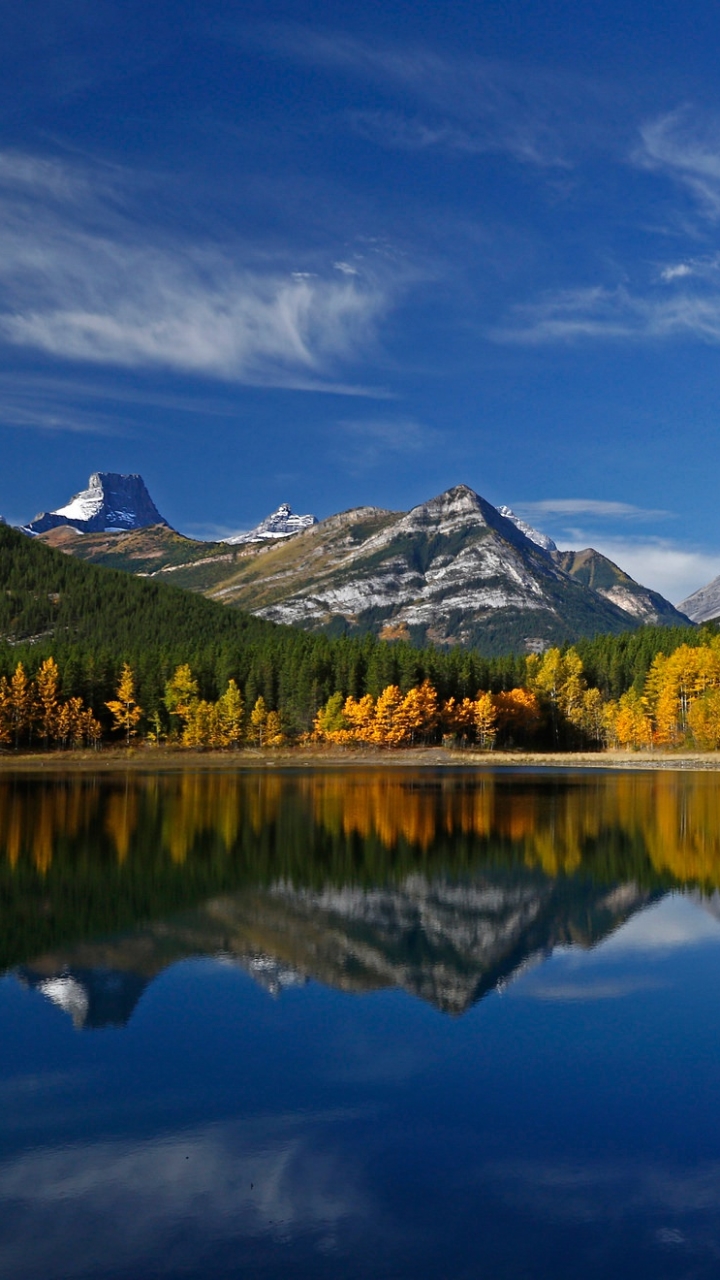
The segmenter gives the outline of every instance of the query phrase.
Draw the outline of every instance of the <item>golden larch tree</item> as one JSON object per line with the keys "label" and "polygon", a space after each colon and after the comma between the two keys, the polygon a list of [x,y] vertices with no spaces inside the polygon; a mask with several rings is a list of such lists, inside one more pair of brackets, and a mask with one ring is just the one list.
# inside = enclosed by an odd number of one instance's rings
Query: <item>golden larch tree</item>
{"label": "golden larch tree", "polygon": [[137,734],[137,726],[143,714],[142,708],[138,705],[135,699],[134,676],[129,664],[124,663],[116,693],[116,698],[106,703],[113,716],[113,730],[125,733],[126,743],[129,748],[131,738]]}

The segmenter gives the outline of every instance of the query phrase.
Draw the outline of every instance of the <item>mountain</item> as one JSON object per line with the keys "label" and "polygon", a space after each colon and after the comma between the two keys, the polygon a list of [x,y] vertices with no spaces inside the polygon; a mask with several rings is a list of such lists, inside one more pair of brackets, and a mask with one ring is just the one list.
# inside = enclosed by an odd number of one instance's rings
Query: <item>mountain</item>
{"label": "mountain", "polygon": [[[683,624],[688,621],[660,597],[648,592],[606,561],[606,576],[600,573],[602,558],[595,553],[595,576],[578,561],[563,563],[563,554],[543,549],[510,519],[465,485],[460,485],[404,514],[364,507],[334,516],[309,529],[292,542],[238,563],[233,573],[206,590],[209,596],[241,607],[271,620],[334,633],[372,631],[386,639],[406,638],[416,643],[479,645],[488,653],[514,649],[530,651],[601,632],[619,632],[646,620]],[[619,586],[617,601],[608,594]]]}
{"label": "mountain", "polygon": [[678,606],[693,622],[699,624],[720,618],[720,575],[691,595]]}
{"label": "mountain", "polygon": [[287,539],[318,523],[317,518],[312,515],[298,515],[293,513],[289,504],[284,503],[250,531],[223,540],[227,543],[233,545],[249,543],[259,543],[281,539]]}
{"label": "mountain", "polygon": [[107,472],[93,474],[89,477],[88,488],[74,495],[67,504],[51,512],[41,513],[22,528],[24,532],[37,535],[60,526],[70,526],[81,532],[116,532],[140,529],[152,525],[166,526],[167,522],[160,514],[150,496],[141,475],[126,475]]}
{"label": "mountain", "polygon": [[592,548],[581,551],[555,551],[552,558],[565,572],[621,609],[640,623],[671,626],[686,625],[689,616],[683,606],[675,607],[658,593],[640,585],[613,562]]}

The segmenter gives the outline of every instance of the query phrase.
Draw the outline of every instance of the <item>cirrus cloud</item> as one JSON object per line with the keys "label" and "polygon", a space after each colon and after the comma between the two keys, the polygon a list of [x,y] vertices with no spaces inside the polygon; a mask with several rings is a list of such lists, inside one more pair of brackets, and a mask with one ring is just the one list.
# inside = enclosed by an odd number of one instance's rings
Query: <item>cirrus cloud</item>
{"label": "cirrus cloud", "polygon": [[200,245],[175,240],[144,222],[132,208],[131,182],[117,173],[94,174],[57,162],[10,154],[0,155],[0,340],[63,360],[132,368],[157,367],[241,383],[356,393],[364,389],[345,382],[343,376],[374,343],[380,319],[393,303],[395,282],[385,275],[323,269],[308,271],[253,263],[253,254],[236,245]]}

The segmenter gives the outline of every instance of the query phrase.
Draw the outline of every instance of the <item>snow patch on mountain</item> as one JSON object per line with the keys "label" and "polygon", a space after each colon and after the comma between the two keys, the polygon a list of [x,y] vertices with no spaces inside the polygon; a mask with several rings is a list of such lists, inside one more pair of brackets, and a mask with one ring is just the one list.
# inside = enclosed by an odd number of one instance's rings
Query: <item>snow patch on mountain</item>
{"label": "snow patch on mountain", "polygon": [[223,540],[234,545],[286,539],[302,532],[318,523],[317,518],[313,515],[300,515],[293,513],[289,504],[283,502],[277,510],[270,514],[253,529],[248,532],[235,535]]}
{"label": "snow patch on mountain", "polygon": [[497,508],[501,515],[512,522],[525,536],[546,551],[551,552],[557,551],[557,546],[549,536],[536,529],[515,514],[509,506],[502,505]]}

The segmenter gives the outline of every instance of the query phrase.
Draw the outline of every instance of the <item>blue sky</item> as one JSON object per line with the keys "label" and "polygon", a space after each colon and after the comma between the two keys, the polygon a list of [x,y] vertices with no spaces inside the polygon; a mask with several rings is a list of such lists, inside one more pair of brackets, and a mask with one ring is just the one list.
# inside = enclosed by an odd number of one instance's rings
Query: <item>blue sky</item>
{"label": "blue sky", "polygon": [[720,9],[713,3],[521,2],[430,5],[172,0],[37,0],[31,5],[5,5],[0,16],[0,511],[14,522],[61,504],[96,470],[140,471],[166,518],[186,533],[207,536],[249,527],[283,500],[321,517],[361,503],[403,509],[463,481],[497,504],[507,502],[565,546],[594,545],[676,601],[720,572],[718,401],[720,374]]}

